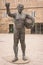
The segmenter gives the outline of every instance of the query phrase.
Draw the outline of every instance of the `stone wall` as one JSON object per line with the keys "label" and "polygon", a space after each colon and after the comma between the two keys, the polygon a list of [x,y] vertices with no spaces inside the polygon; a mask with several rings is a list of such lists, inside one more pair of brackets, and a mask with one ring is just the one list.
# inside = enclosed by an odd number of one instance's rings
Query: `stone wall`
{"label": "stone wall", "polygon": [[[25,12],[33,16],[34,16],[35,20],[35,23],[39,22],[39,23],[43,22],[43,1],[41,0],[0,0],[0,33],[4,33],[2,32],[7,33],[9,32],[9,24],[13,24],[13,19],[7,16],[9,15],[6,14],[6,10],[5,3],[8,2],[10,3],[10,8],[11,12],[16,12],[18,10],[15,10],[15,9],[19,3],[22,3],[23,4],[25,9],[24,8],[24,12]],[[30,30],[26,29],[26,33],[31,33],[31,30],[29,29]]]}

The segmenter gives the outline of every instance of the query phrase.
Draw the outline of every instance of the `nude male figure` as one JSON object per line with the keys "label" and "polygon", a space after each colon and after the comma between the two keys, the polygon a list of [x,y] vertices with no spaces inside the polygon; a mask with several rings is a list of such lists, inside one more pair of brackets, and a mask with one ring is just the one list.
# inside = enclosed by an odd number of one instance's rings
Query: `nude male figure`
{"label": "nude male figure", "polygon": [[[16,31],[14,31],[14,43],[13,50],[14,48],[15,57],[13,61],[14,62],[18,60],[18,44],[19,40],[20,40],[22,52],[22,57],[23,55],[22,59],[25,61],[26,60],[25,53],[25,47],[26,49],[25,40],[25,26],[26,22],[25,24],[26,18],[31,19],[33,24],[34,24],[34,18],[29,15],[22,12],[24,8],[25,7],[21,4],[20,3],[17,7],[18,12],[17,13],[13,13],[13,15],[10,11],[10,7],[9,9],[10,3],[6,3],[6,7],[8,16],[13,17],[15,21],[14,24],[15,22],[15,27]],[[32,24],[32,26],[33,26],[33,25]]]}

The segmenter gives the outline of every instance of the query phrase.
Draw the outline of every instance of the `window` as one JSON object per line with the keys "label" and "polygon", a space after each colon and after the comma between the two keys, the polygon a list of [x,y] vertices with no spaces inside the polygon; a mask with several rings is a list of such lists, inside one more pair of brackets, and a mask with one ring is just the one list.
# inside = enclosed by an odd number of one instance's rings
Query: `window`
{"label": "window", "polygon": [[3,0],[4,5],[6,2],[6,0]]}
{"label": "window", "polygon": [[33,10],[31,14],[34,18],[36,16],[36,12],[34,11]]}
{"label": "window", "polygon": [[2,18],[7,17],[7,15],[6,11],[2,13]]}
{"label": "window", "polygon": [[41,23],[41,32],[43,35],[43,23]]}
{"label": "window", "polygon": [[43,34],[43,23],[35,23],[35,28],[34,26],[31,30],[31,34]]}

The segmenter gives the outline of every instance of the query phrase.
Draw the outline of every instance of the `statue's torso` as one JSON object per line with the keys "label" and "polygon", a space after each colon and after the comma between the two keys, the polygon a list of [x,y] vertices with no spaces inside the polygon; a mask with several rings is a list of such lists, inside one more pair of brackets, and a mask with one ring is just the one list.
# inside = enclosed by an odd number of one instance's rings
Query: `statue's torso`
{"label": "statue's torso", "polygon": [[26,18],[26,16],[23,12],[22,14],[16,13],[15,18],[15,22],[14,22],[17,29],[22,29],[24,27],[24,23]]}

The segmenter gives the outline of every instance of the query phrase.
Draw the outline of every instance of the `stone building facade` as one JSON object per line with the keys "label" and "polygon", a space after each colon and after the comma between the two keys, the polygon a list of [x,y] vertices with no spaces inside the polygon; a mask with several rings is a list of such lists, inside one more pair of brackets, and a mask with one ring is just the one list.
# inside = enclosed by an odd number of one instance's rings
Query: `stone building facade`
{"label": "stone building facade", "polygon": [[[16,12],[17,11],[16,8],[19,3],[22,3],[24,6],[24,12],[25,12],[31,15],[35,18],[35,23],[43,23],[43,0],[0,0],[0,33],[9,33],[9,26],[10,24],[14,24],[13,21],[13,19],[7,16],[9,15],[6,14],[6,10],[5,3],[8,2],[10,3],[10,8],[11,12]],[[26,29],[26,33],[31,33],[31,29],[27,30],[29,29]]]}

